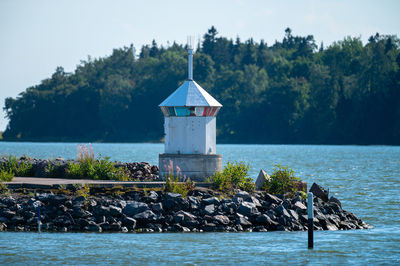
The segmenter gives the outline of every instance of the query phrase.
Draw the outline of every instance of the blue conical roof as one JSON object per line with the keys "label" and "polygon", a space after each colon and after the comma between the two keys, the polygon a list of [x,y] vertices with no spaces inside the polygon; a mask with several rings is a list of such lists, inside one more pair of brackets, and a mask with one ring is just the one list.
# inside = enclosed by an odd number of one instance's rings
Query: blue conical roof
{"label": "blue conical roof", "polygon": [[200,106],[219,107],[223,106],[216,100],[199,85],[195,81],[191,80],[187,80],[166,99],[159,105],[160,107],[167,106],[165,107],[182,106]]}

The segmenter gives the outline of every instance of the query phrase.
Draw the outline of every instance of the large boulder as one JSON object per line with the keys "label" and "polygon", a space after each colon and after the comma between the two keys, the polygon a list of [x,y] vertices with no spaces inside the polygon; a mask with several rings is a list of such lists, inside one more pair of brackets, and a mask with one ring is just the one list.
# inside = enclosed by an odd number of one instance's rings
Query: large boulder
{"label": "large boulder", "polygon": [[270,176],[262,169],[261,169],[257,178],[255,184],[257,190],[261,190],[265,182],[270,181]]}
{"label": "large boulder", "polygon": [[132,217],[139,213],[141,213],[147,210],[149,210],[149,206],[146,203],[134,201],[128,201],[124,209],[121,211],[126,215]]}
{"label": "large boulder", "polygon": [[149,223],[153,222],[157,220],[157,215],[152,212],[151,210],[146,210],[146,211],[139,213],[133,216],[134,219],[142,223],[143,224]]}
{"label": "large boulder", "polygon": [[258,215],[259,213],[259,212],[255,204],[254,203],[243,201],[239,206],[238,211],[239,213],[249,217],[249,216]]}
{"label": "large boulder", "polygon": [[230,223],[230,221],[228,217],[224,215],[215,215],[213,218],[214,221],[218,224],[226,225]]}
{"label": "large boulder", "polygon": [[208,204],[210,205],[206,205],[203,210],[204,214],[209,215],[211,216],[215,211],[215,205],[213,204]]}
{"label": "large boulder", "polygon": [[272,203],[278,205],[280,205],[282,202],[283,201],[279,198],[271,194],[267,193],[266,193],[264,198],[266,202]]}
{"label": "large boulder", "polygon": [[204,205],[211,205],[209,204],[219,205],[220,203],[219,199],[215,197],[208,197],[210,198],[202,199],[201,203]]}
{"label": "large boulder", "polygon": [[116,206],[110,205],[109,207],[110,215],[116,217],[120,217],[122,214],[122,209]]}
{"label": "large boulder", "polygon": [[275,208],[276,212],[280,215],[279,216],[283,217],[287,219],[290,219],[291,217],[291,216],[284,206],[282,205],[278,205],[280,206],[277,206],[276,210]]}
{"label": "large boulder", "polygon": [[264,214],[259,214],[261,215],[257,216],[256,221],[257,223],[266,227],[268,231],[276,230],[279,224],[271,219],[268,215]]}
{"label": "large boulder", "polygon": [[177,221],[179,220],[179,224],[180,223],[184,226],[186,226],[190,228],[192,228],[198,225],[199,223],[196,216],[188,212],[182,211],[177,212],[175,216],[174,215],[174,220]]}
{"label": "large boulder", "polygon": [[324,189],[324,188],[319,185],[315,183],[314,182],[309,191],[313,193],[314,196],[319,198],[326,202],[328,202],[328,191]]}
{"label": "large boulder", "polygon": [[189,202],[188,200],[183,198],[181,194],[168,192],[165,198],[165,199],[163,202],[163,206],[168,210],[177,210],[175,211],[181,210],[185,210],[189,208]]}
{"label": "large boulder", "polygon": [[334,203],[335,203],[341,208],[342,207],[341,204],[340,200],[333,196],[331,196],[329,200],[329,202]]}

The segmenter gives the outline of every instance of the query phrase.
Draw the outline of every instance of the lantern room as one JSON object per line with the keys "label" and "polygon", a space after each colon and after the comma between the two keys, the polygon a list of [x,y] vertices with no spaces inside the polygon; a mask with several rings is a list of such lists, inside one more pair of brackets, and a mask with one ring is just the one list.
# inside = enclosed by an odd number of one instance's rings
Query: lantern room
{"label": "lantern room", "polygon": [[190,79],[186,81],[164,101],[159,105],[164,115],[165,120],[164,124],[165,136],[165,153],[174,154],[216,154],[216,117],[222,105],[209,94],[198,84],[194,81]]}

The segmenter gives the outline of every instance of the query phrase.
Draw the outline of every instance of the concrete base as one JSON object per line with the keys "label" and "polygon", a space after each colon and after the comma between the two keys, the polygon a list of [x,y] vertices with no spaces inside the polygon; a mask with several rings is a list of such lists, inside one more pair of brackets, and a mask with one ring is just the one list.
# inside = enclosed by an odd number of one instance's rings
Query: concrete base
{"label": "concrete base", "polygon": [[169,169],[172,167],[175,176],[179,175],[177,172],[177,167],[179,167],[181,179],[183,179],[185,176],[189,178],[193,181],[200,181],[204,182],[207,177],[214,175],[215,172],[222,172],[222,155],[214,154],[210,155],[198,154],[159,154],[159,170],[160,178],[165,179],[165,175],[169,175]]}

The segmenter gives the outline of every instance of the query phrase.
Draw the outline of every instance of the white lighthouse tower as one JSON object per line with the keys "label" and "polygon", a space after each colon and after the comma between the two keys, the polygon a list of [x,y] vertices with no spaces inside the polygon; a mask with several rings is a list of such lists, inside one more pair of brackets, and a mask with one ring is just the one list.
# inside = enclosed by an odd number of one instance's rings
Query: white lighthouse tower
{"label": "white lighthouse tower", "polygon": [[196,181],[203,181],[208,177],[218,171],[222,171],[222,155],[216,154],[216,116],[222,105],[209,94],[198,84],[193,79],[193,48],[190,43],[188,46],[188,79],[166,99],[159,105],[164,115],[165,145],[165,149],[164,153],[159,155],[159,161],[160,177],[163,178],[168,172],[167,166],[173,164],[175,175],[177,165],[182,175]]}

